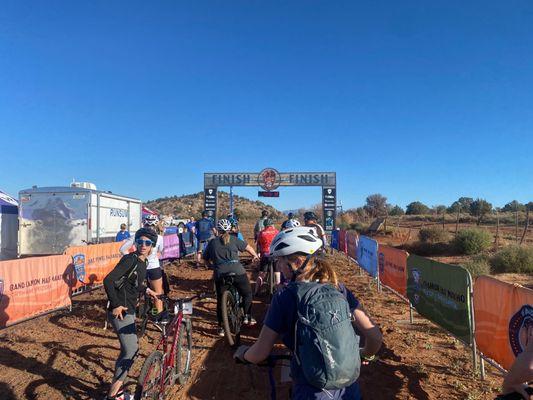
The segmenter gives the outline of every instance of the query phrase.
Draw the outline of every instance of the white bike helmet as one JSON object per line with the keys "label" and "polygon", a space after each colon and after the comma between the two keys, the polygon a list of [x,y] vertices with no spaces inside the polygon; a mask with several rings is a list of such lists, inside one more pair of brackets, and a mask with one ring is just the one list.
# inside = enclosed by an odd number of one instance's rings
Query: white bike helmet
{"label": "white bike helmet", "polygon": [[309,255],[314,253],[323,246],[323,242],[316,234],[314,229],[307,227],[296,227],[282,231],[276,235],[271,244],[270,249],[270,255],[276,257],[292,255],[296,253],[300,253]]}
{"label": "white bike helmet", "polygon": [[227,232],[231,230],[232,226],[231,222],[229,220],[225,219],[220,219],[217,224],[217,229],[220,231]]}
{"label": "white bike helmet", "polygon": [[296,227],[300,227],[301,225],[299,221],[295,219],[290,219],[286,222],[285,227],[285,229],[295,228]]}
{"label": "white bike helmet", "polygon": [[144,225],[153,226],[155,226],[159,221],[159,220],[158,216],[150,214],[144,218]]}

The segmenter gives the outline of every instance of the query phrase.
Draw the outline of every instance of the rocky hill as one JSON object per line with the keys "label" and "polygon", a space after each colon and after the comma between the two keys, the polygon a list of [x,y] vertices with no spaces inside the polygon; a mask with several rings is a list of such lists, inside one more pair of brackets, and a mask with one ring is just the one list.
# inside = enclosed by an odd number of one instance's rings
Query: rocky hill
{"label": "rocky hill", "polygon": [[[204,196],[203,192],[193,194],[180,196],[165,197],[149,201],[145,203],[147,207],[165,215],[173,215],[179,217],[186,218],[192,216],[196,218],[200,217],[204,203]],[[260,201],[255,201],[241,196],[233,195],[235,212],[240,220],[256,220],[260,215],[262,210],[267,210],[274,219],[278,220],[283,218],[283,213],[271,206],[267,205]],[[218,194],[218,216],[223,216],[229,214],[229,193],[221,191]]]}

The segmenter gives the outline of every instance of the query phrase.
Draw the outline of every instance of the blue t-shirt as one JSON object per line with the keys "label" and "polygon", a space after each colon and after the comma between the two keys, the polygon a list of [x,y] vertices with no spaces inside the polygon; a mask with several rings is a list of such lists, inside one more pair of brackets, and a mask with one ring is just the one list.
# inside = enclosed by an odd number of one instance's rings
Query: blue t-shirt
{"label": "blue t-shirt", "polygon": [[[264,324],[277,333],[281,335],[283,343],[292,351],[294,350],[294,336],[295,332],[294,327],[297,320],[297,306],[295,297],[289,290],[285,289],[274,296],[265,319]],[[291,373],[293,381],[293,394],[292,399],[299,400],[361,400],[361,395],[357,381],[345,388],[337,390],[321,390],[313,386],[306,383],[303,373],[294,358],[291,361]],[[352,313],[358,306],[359,302],[352,293],[344,285],[339,284],[340,290],[346,298]]]}
{"label": "blue t-shirt", "polygon": [[116,236],[115,242],[120,242],[126,239],[128,239],[130,238],[130,234],[129,231],[119,231]]}
{"label": "blue t-shirt", "polygon": [[205,241],[211,238],[213,235],[214,224],[212,220],[208,218],[203,218],[199,220],[198,220],[195,225],[196,232],[196,236],[199,241]]}
{"label": "blue t-shirt", "polygon": [[196,229],[196,223],[192,221],[191,221],[187,223],[186,222],[186,226],[188,230],[188,231],[193,232],[194,229]]}

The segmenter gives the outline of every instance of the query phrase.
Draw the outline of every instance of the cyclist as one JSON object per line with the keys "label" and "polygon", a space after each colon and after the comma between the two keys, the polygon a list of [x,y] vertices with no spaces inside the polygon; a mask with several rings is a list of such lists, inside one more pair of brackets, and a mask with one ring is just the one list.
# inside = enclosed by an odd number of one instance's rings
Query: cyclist
{"label": "cyclist", "polygon": [[[280,232],[271,244],[271,255],[278,257],[278,267],[293,280],[286,289],[277,293],[273,298],[258,340],[251,347],[245,346],[240,347],[233,356],[244,362],[259,363],[267,358],[279,337],[293,353],[291,364],[291,376],[293,380],[293,399],[300,400],[361,399],[361,394],[356,379],[358,372],[356,364],[359,358],[351,326],[346,327],[346,318],[342,329],[347,329],[354,354],[349,353],[341,354],[339,350],[343,342],[330,342],[332,346],[327,346],[327,354],[318,353],[324,359],[306,363],[299,362],[303,353],[297,356],[293,352],[309,345],[314,355],[319,351],[314,345],[314,340],[296,342],[299,348],[295,349],[296,339],[301,336],[297,333],[303,322],[300,312],[305,301],[310,301],[313,295],[310,290],[300,297],[300,290],[309,287],[321,290],[328,290],[329,297],[338,289],[347,303],[344,308],[351,316],[357,329],[365,338],[365,346],[359,350],[362,358],[373,356],[381,348],[382,336],[379,329],[362,309],[360,303],[346,287],[338,282],[336,273],[328,261],[316,253],[322,246],[320,238],[314,234],[314,230],[304,227],[299,227]],[[322,360],[330,360],[329,367],[338,374],[342,374],[345,368],[333,369],[337,365],[348,365],[353,375],[344,379],[337,389],[322,389],[310,383],[306,377],[313,376],[309,371],[325,368],[327,363]],[[337,330],[344,313],[328,309],[328,315],[319,315],[312,319],[322,323],[332,324],[338,321]],[[322,334],[331,334],[332,328],[323,327]],[[310,324],[314,321],[304,320]]]}
{"label": "cyclist", "polygon": [[195,227],[195,232],[197,240],[197,261],[196,265],[199,266],[202,258],[202,254],[206,247],[208,242],[216,235],[216,231],[213,220],[209,216],[209,212],[204,210],[202,213],[202,218],[196,222]]}
{"label": "cyclist", "polygon": [[[163,271],[160,265],[159,256],[163,253],[164,243],[163,238],[160,234],[161,230],[158,217],[154,215],[147,215],[144,221],[144,228],[153,230],[156,235],[155,245],[148,256],[147,276],[150,286],[150,288],[158,294],[164,294],[163,285]],[[136,248],[133,237],[123,243],[119,250],[122,255],[128,254],[133,245]],[[156,298],[153,302],[159,314],[163,311],[163,303],[160,299]]]}
{"label": "cyclist", "polygon": [[295,221],[294,213],[289,211],[287,220],[284,221],[281,226],[281,230],[287,229],[288,228],[288,224],[292,221]]}
{"label": "cyclist", "polygon": [[310,211],[304,213],[304,224],[305,226],[313,228],[316,232],[317,236],[321,238],[323,242],[323,246],[326,246],[327,242],[326,234],[324,228],[317,222],[318,218],[314,212]]}
{"label": "cyclist", "polygon": [[145,290],[147,294],[155,298],[157,293],[144,285],[149,256],[153,250],[157,240],[157,235],[152,229],[140,228],[135,234],[136,251],[123,256],[113,270],[105,277],[103,284],[109,300],[108,317],[116,332],[120,342],[121,350],[120,355],[116,362],[113,382],[107,394],[107,399],[121,399],[126,398],[125,392],[119,393],[131,367],[138,350],[138,344],[135,323],[135,310],[139,294]]}
{"label": "cyclist", "polygon": [[258,219],[254,227],[254,241],[257,242],[257,237],[260,231],[264,229],[264,222],[268,217],[268,211],[264,210],[261,212],[261,216],[259,220]]}
{"label": "cyclist", "polygon": [[[274,226],[272,218],[267,218],[264,222],[265,228],[259,232],[257,239],[257,243],[259,248],[260,253],[260,257],[259,272],[256,282],[255,289],[255,295],[257,295],[262,287],[265,276],[267,272],[267,269],[271,260],[270,253],[270,244],[274,238],[279,232]],[[280,283],[280,273],[275,270],[275,283],[278,284]]]}
{"label": "cyclist", "polygon": [[239,252],[247,251],[252,257],[254,262],[259,259],[253,248],[245,242],[230,234],[231,230],[231,223],[226,219],[220,219],[217,224],[218,236],[209,242],[203,256],[207,264],[213,267],[217,297],[217,317],[219,328],[219,336],[224,336],[224,330],[222,327],[222,306],[221,301],[223,290],[223,276],[230,274],[235,274],[234,279],[234,286],[243,298],[243,305],[245,317],[244,322],[245,325],[255,325],[256,321],[251,315],[252,297],[252,292],[249,280],[245,270],[239,260]]}

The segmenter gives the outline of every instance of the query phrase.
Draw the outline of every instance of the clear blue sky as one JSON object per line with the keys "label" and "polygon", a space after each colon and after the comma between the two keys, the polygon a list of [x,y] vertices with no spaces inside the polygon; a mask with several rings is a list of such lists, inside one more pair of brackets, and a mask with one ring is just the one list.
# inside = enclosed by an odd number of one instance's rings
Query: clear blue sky
{"label": "clear blue sky", "polygon": [[[99,188],[146,199],[201,191],[204,171],[258,171],[269,165],[281,171],[337,171],[339,199],[345,207],[361,205],[368,194],[380,192],[402,207],[414,199],[431,205],[451,203],[460,196],[483,197],[499,206],[514,199],[524,202],[533,200],[533,1],[518,1],[204,1],[3,1],[0,16],[0,189],[15,195],[26,187],[68,184],[72,178],[95,182]],[[285,189],[273,204],[284,210],[320,202],[319,189]],[[257,191],[238,189],[235,193],[255,197]]]}

